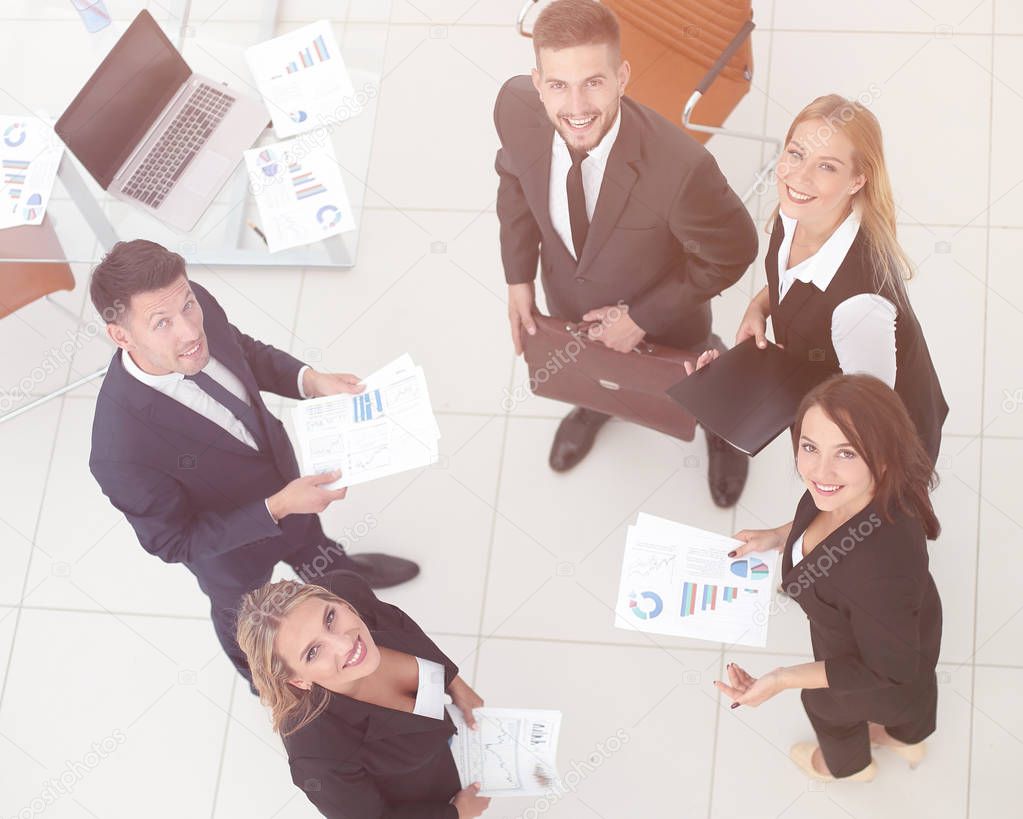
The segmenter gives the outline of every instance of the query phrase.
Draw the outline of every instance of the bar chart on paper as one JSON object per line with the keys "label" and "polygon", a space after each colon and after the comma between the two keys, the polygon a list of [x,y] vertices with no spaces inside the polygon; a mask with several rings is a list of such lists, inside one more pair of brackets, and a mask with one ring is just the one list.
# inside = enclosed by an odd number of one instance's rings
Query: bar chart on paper
{"label": "bar chart on paper", "polygon": [[766,646],[768,614],[775,556],[748,556],[742,559],[730,559],[727,555],[737,542],[729,538],[642,513],[634,526],[629,527],[615,612],[615,627],[736,644]]}

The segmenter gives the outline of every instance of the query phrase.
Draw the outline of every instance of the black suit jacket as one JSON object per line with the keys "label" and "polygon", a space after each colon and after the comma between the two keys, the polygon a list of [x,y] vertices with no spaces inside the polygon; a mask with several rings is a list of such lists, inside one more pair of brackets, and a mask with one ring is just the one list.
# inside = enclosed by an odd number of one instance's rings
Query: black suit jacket
{"label": "black suit jacket", "polygon": [[838,695],[852,722],[866,714],[899,714],[898,724],[914,721],[915,710],[933,707],[919,692],[932,684],[939,652],[942,626],[941,601],[929,570],[926,538],[920,521],[901,512],[891,522],[884,520],[874,502],[827,537],[793,567],[790,546],[816,516],[818,510],[807,492],[799,503],[782,560],[782,586],[809,617],[814,657],[825,662],[830,694]]}
{"label": "black suit jacket", "polygon": [[[457,811],[449,802],[461,788],[448,741],[456,730],[448,714],[441,720],[365,703],[340,694],[331,694],[328,708],[306,726],[284,738],[293,780],[324,815],[333,819],[457,819]],[[324,577],[322,585],[351,604],[366,622],[377,644],[444,665],[446,689],[459,671],[455,665],[403,611],[378,599],[363,579],[351,572],[333,572]]]}
{"label": "black suit jacket", "polygon": [[135,378],[125,370],[120,349],[113,357],[98,396],[92,434],[91,471],[113,505],[127,516],[145,550],[168,562],[183,562],[197,575],[204,589],[246,587],[273,566],[291,546],[289,535],[297,536],[316,516],[290,516],[276,525],[265,508],[265,500],[299,474],[294,452],[282,423],[267,409],[259,393],[263,390],[298,399],[297,375],[303,364],[288,354],[249,337],[230,324],[222,308],[205,288],[192,281],[190,285],[204,313],[204,327],[211,355],[234,373],[244,384],[262,423],[261,451],[253,450],[216,424]]}
{"label": "black suit jacket", "polygon": [[549,184],[554,130],[528,75],[509,79],[498,95],[494,117],[501,144],[495,163],[500,180],[497,202],[504,270],[508,284],[534,281],[539,257],[549,311],[560,318],[577,321],[591,309],[625,302],[633,319],[651,340],[683,347],[704,341],[710,330],[709,299],[737,281],[756,257],[757,234],[746,208],[728,185],[711,154],[672,123],[650,109],[626,97],[621,100],[621,125],[606,165],[604,178],[581,259],[577,263],[552,226],[549,210]]}

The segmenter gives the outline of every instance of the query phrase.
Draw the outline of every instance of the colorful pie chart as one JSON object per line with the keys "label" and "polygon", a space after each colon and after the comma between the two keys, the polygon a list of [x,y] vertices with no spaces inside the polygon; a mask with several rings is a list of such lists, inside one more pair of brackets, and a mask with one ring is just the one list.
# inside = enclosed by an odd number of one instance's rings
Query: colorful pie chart
{"label": "colorful pie chart", "polygon": [[298,110],[289,114],[290,118],[296,123],[301,123],[307,120],[308,116],[306,112],[302,110]]}
{"label": "colorful pie chart", "polygon": [[769,574],[769,570],[766,564],[756,559],[742,559],[733,561],[730,566],[731,572],[737,576],[745,578],[748,577],[753,580],[761,580],[766,578]]}
{"label": "colorful pie chart", "polygon": [[638,618],[643,620],[656,618],[663,612],[663,603],[661,598],[657,593],[650,591],[645,591],[638,594],[634,593],[630,594],[629,606],[632,613]]}
{"label": "colorful pie chart", "polygon": [[325,205],[318,210],[316,216],[318,221],[324,229],[328,229],[337,225],[341,219],[341,213],[338,208],[332,205]]}
{"label": "colorful pie chart", "polygon": [[7,127],[4,132],[3,137],[4,143],[8,146],[14,148],[20,146],[25,140],[27,136],[25,129],[24,124],[20,122],[16,122]]}

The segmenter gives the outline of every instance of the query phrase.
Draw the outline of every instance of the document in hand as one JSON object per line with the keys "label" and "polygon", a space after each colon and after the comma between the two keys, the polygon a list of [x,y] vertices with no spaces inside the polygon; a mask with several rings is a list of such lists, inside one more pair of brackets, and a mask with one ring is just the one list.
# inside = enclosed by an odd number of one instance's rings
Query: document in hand
{"label": "document in hand", "polygon": [[321,20],[249,48],[244,52],[247,63],[272,117],[275,132],[279,138],[294,136],[325,125],[332,125],[347,119],[354,109],[354,91],[329,21]]}
{"label": "document in hand", "polygon": [[338,469],[342,470],[342,477],[328,488],[351,486],[437,462],[440,431],[431,408],[424,371],[406,354],[363,380],[365,390],[358,395],[342,394],[304,401],[294,409],[293,414],[303,475],[319,474]]}
{"label": "document in hand", "polygon": [[641,512],[636,524],[628,528],[619,592],[615,610],[615,626],[622,629],[686,637],[724,643],[766,647],[770,605],[775,583],[776,553],[747,555],[740,558],[729,558],[727,553],[741,543],[737,540]]}
{"label": "document in hand", "polygon": [[446,707],[458,731],[452,741],[452,752],[463,789],[474,782],[480,782],[480,797],[531,796],[544,794],[556,789],[559,783],[556,765],[556,754],[562,716],[560,711],[526,709],[511,709],[483,707],[474,709],[478,729],[469,729],[459,708],[449,703]]}
{"label": "document in hand", "polygon": [[826,365],[791,355],[770,342],[765,350],[758,348],[751,337],[667,390],[667,394],[693,415],[704,428],[716,434],[747,455],[755,455],[793,423],[799,404],[806,393],[834,372]]}

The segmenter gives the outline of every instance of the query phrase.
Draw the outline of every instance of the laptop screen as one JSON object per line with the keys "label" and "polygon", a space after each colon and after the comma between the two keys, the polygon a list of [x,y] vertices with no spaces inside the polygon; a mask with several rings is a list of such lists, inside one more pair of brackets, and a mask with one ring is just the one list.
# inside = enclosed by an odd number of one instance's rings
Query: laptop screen
{"label": "laptop screen", "polygon": [[58,121],[55,130],[70,150],[104,189],[108,188],[116,172],[129,156],[173,96],[191,75],[191,70],[149,13],[143,10],[135,19]]}

